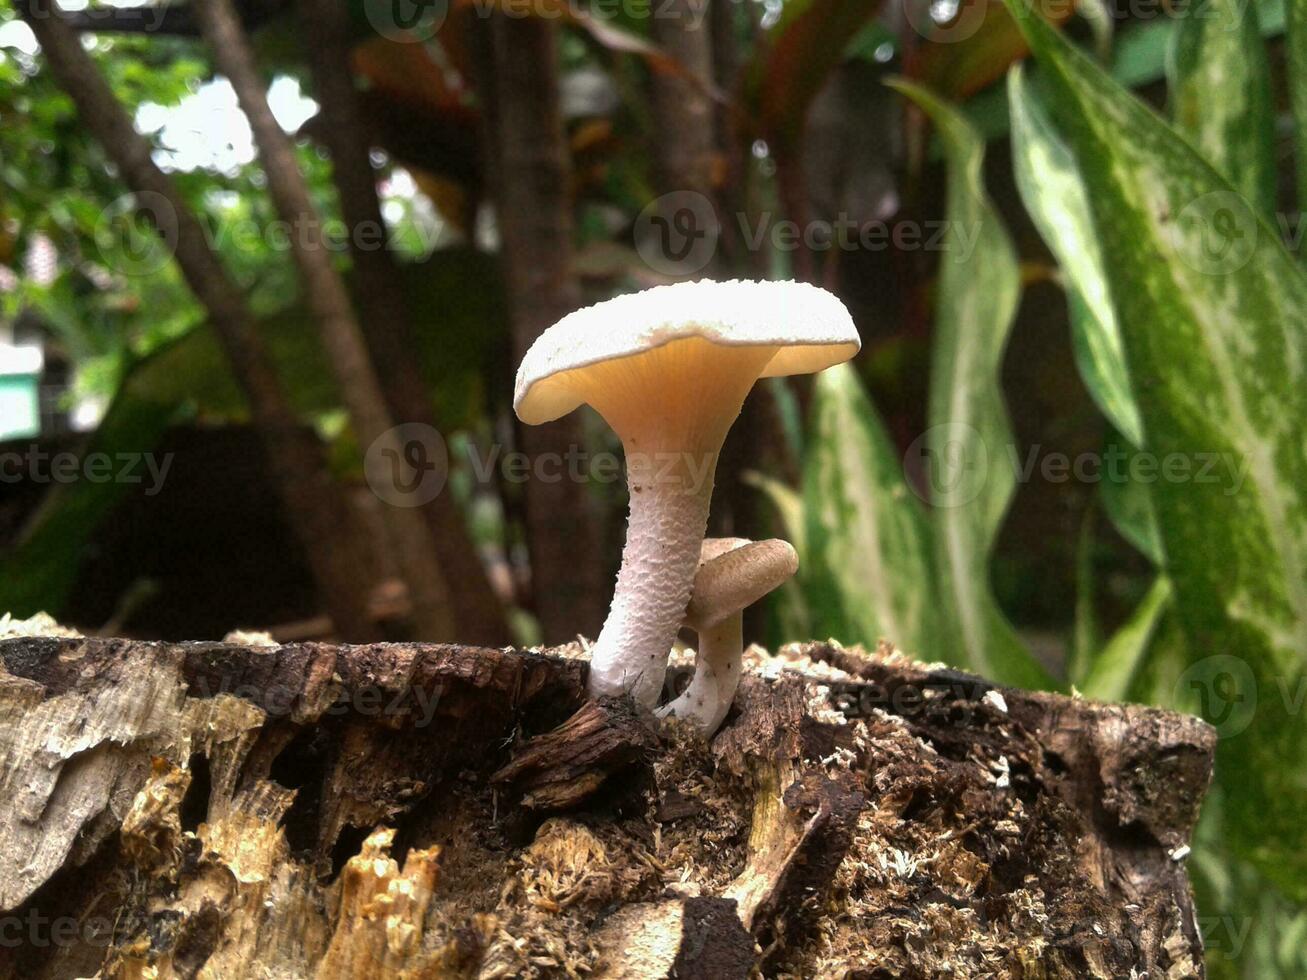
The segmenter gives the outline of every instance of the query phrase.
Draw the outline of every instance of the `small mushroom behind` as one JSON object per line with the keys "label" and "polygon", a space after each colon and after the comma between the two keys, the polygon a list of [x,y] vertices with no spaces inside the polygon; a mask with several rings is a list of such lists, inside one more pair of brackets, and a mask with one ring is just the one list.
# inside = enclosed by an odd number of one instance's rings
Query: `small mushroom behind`
{"label": "small mushroom behind", "polygon": [[794,548],[785,540],[773,539],[755,542],[740,538],[705,539],[684,624],[698,631],[699,639],[694,676],[684,692],[658,712],[660,716],[692,720],[708,737],[717,730],[731,707],[742,670],[743,636],[741,612],[792,577],[798,569],[798,559]]}

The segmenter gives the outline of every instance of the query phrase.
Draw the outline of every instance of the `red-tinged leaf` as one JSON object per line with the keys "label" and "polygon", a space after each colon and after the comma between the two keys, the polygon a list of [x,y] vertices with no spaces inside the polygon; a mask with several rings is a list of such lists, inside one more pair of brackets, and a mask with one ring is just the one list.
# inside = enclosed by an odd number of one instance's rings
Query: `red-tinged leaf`
{"label": "red-tinged leaf", "polygon": [[780,156],[791,153],[798,145],[808,109],[832,71],[841,61],[851,41],[880,8],[879,0],[792,0],[785,5],[781,20],[769,33],[770,41],[762,43],[753,62],[746,71],[746,97],[754,111],[759,132]]}
{"label": "red-tinged leaf", "polygon": [[457,75],[444,69],[436,63],[426,45],[398,41],[382,37],[374,37],[356,46],[351,53],[353,71],[369,81],[369,90],[384,92],[411,104],[426,104],[438,110],[448,106],[461,104],[465,98],[465,86]]}
{"label": "red-tinged leaf", "polygon": [[[955,16],[945,24],[936,24],[930,17],[929,4],[923,0],[908,0],[909,22],[924,39],[909,55],[903,73],[949,100],[963,99],[1000,79],[1011,65],[1029,54],[1029,47],[1011,15],[1000,0],[962,0]],[[1076,4],[1063,0],[1035,0],[1033,5],[1048,22],[1057,25],[1072,17]]]}

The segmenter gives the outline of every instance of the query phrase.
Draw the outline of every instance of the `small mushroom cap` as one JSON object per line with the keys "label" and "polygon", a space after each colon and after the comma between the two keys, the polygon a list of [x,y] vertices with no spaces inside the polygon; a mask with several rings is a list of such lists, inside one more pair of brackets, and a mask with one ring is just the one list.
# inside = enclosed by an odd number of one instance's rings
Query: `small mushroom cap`
{"label": "small mushroom cap", "polygon": [[782,539],[769,539],[757,542],[738,538],[709,538],[702,543],[700,564],[694,580],[693,591],[686,615],[686,625],[700,631],[712,628],[760,599],[792,577],[798,569],[798,558],[794,548]]}
{"label": "small mushroom cap", "polygon": [[618,297],[572,312],[540,336],[523,358],[516,377],[514,407],[521,421],[538,425],[563,416],[586,401],[584,370],[593,365],[645,354],[679,339],[698,338],[721,347],[776,348],[751,379],[818,372],[852,357],[860,349],[860,339],[847,309],[832,293],[807,283],[702,280],[660,286]]}

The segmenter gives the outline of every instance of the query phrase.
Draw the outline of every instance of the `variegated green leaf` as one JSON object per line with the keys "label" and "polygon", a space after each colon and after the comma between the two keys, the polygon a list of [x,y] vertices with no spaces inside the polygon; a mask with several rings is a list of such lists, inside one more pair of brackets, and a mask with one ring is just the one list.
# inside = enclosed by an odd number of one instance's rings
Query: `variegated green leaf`
{"label": "variegated green leaf", "polygon": [[1104,272],[1104,259],[1094,230],[1084,184],[1073,157],[1051,125],[1036,88],[1028,83],[1019,65],[1009,73],[1008,86],[1015,177],[1024,205],[1061,267],[1071,307],[1074,352],[1080,372],[1092,397],[1113,425],[1137,446],[1143,441],[1142,427],[1130,388],[1123,347]]}
{"label": "variegated green leaf", "polygon": [[1141,452],[1123,441],[1114,441],[1109,440],[1104,459],[1103,477],[1100,484],[1100,497],[1107,515],[1120,534],[1159,569],[1165,568],[1165,555],[1153,506],[1149,484],[1130,477],[1134,458]]}
{"label": "variegated green leaf", "polygon": [[930,659],[947,656],[934,638],[939,615],[934,586],[931,534],[925,514],[904,481],[901,462],[852,366],[842,364],[817,376],[813,398],[813,419],[804,466],[805,565],[801,576],[812,620],[838,640],[874,646],[881,637],[908,651]]}
{"label": "variegated green leaf", "polygon": [[1284,0],[1285,8],[1286,51],[1288,66],[1288,80],[1290,100],[1294,120],[1298,203],[1300,211],[1307,211],[1307,0]]}
{"label": "variegated green leaf", "polygon": [[1167,64],[1172,116],[1176,127],[1211,164],[1229,180],[1262,215],[1274,218],[1276,182],[1274,116],[1268,60],[1258,21],[1257,5],[1249,0],[1197,0],[1187,10],[1174,37]]}
{"label": "variegated green leaf", "polygon": [[[1000,367],[1019,296],[1019,272],[1013,247],[985,192],[982,179],[983,143],[963,117],[924,89],[898,81],[893,85],[923,108],[936,124],[948,165],[947,220],[950,237],[941,259],[933,347],[925,462],[934,514],[936,559],[941,591],[952,614],[954,657],[972,669],[1003,682],[1028,687],[1048,686],[1050,679],[1021,642],[995,602],[989,583],[989,558],[1016,485],[1010,454],[1014,442],[1000,388]],[[974,249],[961,247],[965,240],[974,241]]]}
{"label": "variegated green leaf", "polygon": [[[1119,327],[1111,300],[1103,256],[1091,216],[1084,183],[1073,155],[1052,125],[1039,88],[1029,83],[1020,65],[1010,73],[1008,86],[1015,177],[1026,209],[1060,265],[1067,294],[1074,356],[1088,391],[1115,429],[1135,447],[1143,442],[1143,428],[1132,392]],[[1102,486],[1107,515],[1127,539],[1160,567],[1162,554],[1147,487],[1117,480],[1110,467]],[[1133,455],[1129,445],[1118,450]]]}
{"label": "variegated green leaf", "polygon": [[1151,495],[1195,675],[1185,682],[1208,687],[1201,706],[1216,722],[1227,709],[1240,711],[1247,724],[1224,732],[1220,759],[1242,851],[1292,894],[1307,895],[1307,855],[1294,846],[1307,800],[1307,778],[1271,782],[1258,777],[1264,772],[1300,773],[1307,750],[1307,719],[1299,702],[1307,657],[1307,447],[1302,420],[1307,417],[1307,280],[1274,231],[1186,141],[1027,8],[1024,0],[1008,0],[1040,63],[1049,70],[1051,116],[1079,162],[1103,253],[1148,449],[1160,466]]}
{"label": "variegated green leaf", "polygon": [[1159,576],[1129,620],[1119,628],[1101,651],[1095,656],[1087,674],[1077,685],[1086,696],[1106,701],[1118,701],[1125,700],[1149,647],[1157,625],[1171,600],[1171,584],[1165,576]]}
{"label": "variegated green leaf", "polygon": [[799,557],[801,567],[807,552],[805,537],[805,520],[803,510],[803,500],[799,493],[780,481],[757,471],[750,470],[744,472],[741,478],[745,484],[761,491],[773,506],[789,541],[795,549]]}
{"label": "variegated green leaf", "polygon": [[799,493],[782,482],[757,471],[749,470],[742,474],[743,482],[761,491],[770,502],[775,511],[785,537],[794,547],[798,556],[799,568],[796,577],[786,582],[769,597],[774,628],[772,634],[773,646],[799,638],[813,636],[813,626],[803,584],[811,572],[807,556],[803,499]]}

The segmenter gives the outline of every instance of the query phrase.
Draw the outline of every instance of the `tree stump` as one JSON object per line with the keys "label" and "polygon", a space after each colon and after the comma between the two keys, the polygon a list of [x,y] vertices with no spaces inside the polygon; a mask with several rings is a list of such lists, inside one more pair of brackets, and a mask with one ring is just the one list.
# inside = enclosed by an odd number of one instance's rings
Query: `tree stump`
{"label": "tree stump", "polygon": [[702,977],[1202,977],[1202,954],[1183,858],[1211,770],[1215,733],[1201,721],[1163,711],[996,688],[976,677],[921,665],[885,647],[871,654],[822,643],[787,647],[775,658],[752,653],[732,714],[712,742],[637,713],[628,702],[585,699],[586,664],[576,646],[536,652],[440,645],[254,646],[231,642],[170,644],[32,635],[0,641],[0,976],[34,978]]}

